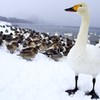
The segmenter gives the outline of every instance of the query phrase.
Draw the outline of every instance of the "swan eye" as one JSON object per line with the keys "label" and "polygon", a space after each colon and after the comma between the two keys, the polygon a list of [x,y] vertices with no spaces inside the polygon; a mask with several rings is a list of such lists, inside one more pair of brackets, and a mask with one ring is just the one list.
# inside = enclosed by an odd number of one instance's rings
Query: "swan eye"
{"label": "swan eye", "polygon": [[82,5],[79,6],[82,7]]}

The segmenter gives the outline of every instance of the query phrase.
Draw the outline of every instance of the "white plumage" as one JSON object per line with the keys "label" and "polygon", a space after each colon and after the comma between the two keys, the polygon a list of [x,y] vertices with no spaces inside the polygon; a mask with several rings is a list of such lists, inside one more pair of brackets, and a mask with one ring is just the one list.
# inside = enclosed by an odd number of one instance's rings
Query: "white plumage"
{"label": "white plumage", "polygon": [[85,49],[84,47],[83,49],[80,45],[79,47],[75,46],[71,49],[68,55],[68,60],[70,67],[74,70],[76,74],[82,73],[94,75],[92,76],[94,77],[98,74],[100,73],[100,48],[97,47],[92,45],[87,44]]}
{"label": "white plumage", "polygon": [[87,74],[91,74],[93,77],[93,81],[92,79],[93,85],[93,87],[91,91],[84,94],[89,95],[91,95],[91,98],[94,99],[94,98],[97,99],[100,97],[96,94],[95,90],[96,76],[96,75],[100,73],[100,48],[97,47],[89,44],[87,44],[88,38],[88,33],[90,18],[89,14],[88,7],[85,3],[81,3],[79,4],[67,9],[64,10],[66,11],[77,12],[81,15],[82,19],[82,20],[79,32],[77,38],[75,45],[73,46],[68,55],[68,58],[67,59],[70,66],[73,70],[75,73],[75,87],[74,89],[70,89],[65,91],[66,92],[70,95],[70,94],[74,94],[79,88],[78,87],[78,74],[83,73]]}
{"label": "white plumage", "polygon": [[76,43],[70,51],[68,55],[68,60],[70,67],[74,70],[76,74],[82,73],[89,74],[93,75],[95,77],[99,72],[100,74],[100,48],[97,48],[97,47],[93,45],[87,44],[88,38],[88,34],[89,22],[90,18],[88,8],[86,4],[83,3],[78,5],[82,5],[82,7],[79,7],[77,11],[82,17],[82,22],[80,28],[80,32],[79,30],[78,36],[76,42]]}

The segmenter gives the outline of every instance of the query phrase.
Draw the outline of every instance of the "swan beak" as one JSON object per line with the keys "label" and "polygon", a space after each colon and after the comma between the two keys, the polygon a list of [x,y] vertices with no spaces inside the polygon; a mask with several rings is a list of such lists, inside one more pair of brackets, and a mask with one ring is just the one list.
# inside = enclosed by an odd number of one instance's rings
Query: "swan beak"
{"label": "swan beak", "polygon": [[76,12],[77,12],[77,11],[80,6],[81,5],[76,5],[70,8],[65,9],[65,11]]}

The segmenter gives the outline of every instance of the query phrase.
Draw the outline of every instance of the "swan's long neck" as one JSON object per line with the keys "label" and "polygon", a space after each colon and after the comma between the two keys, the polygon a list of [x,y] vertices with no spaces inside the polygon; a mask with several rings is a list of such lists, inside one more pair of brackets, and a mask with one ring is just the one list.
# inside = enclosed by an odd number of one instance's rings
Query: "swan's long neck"
{"label": "swan's long neck", "polygon": [[82,15],[82,20],[80,28],[79,33],[77,37],[76,44],[75,45],[77,46],[86,47],[87,42],[88,38],[88,34],[89,24],[90,18],[88,13],[86,14],[83,16]]}

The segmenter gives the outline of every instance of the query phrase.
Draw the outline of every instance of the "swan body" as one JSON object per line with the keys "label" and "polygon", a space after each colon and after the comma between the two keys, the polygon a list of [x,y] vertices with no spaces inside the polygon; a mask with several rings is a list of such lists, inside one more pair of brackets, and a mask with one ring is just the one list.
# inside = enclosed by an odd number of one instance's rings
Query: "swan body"
{"label": "swan body", "polygon": [[100,73],[100,55],[99,57],[100,53],[100,48],[96,47],[97,46],[87,44],[85,49],[84,49],[80,47],[74,46],[70,51],[68,55],[68,63],[73,70],[74,70],[75,74],[83,73],[86,74],[90,74],[94,77],[98,74]]}
{"label": "swan body", "polygon": [[97,48],[97,47],[93,45],[87,44],[88,38],[88,33],[90,18],[89,14],[88,7],[85,3],[81,3],[76,6],[73,7],[77,7],[73,9],[77,9],[76,13],[77,12],[81,15],[82,19],[82,20],[79,32],[77,38],[75,45],[73,46],[68,55],[68,63],[73,70],[74,70],[76,74],[82,73],[89,74],[93,75],[94,77],[99,73],[100,73],[100,48]]}

